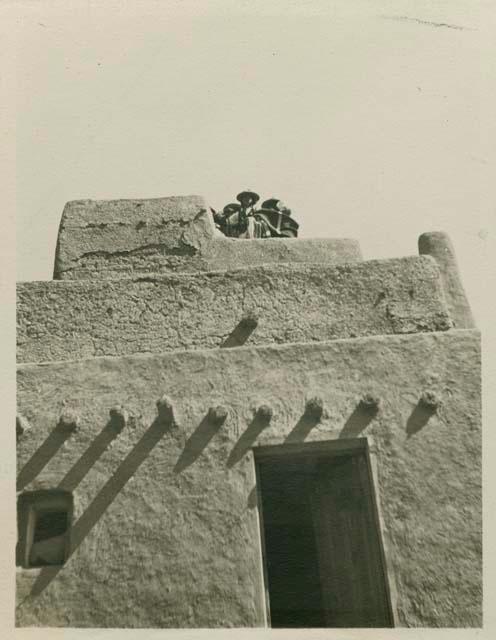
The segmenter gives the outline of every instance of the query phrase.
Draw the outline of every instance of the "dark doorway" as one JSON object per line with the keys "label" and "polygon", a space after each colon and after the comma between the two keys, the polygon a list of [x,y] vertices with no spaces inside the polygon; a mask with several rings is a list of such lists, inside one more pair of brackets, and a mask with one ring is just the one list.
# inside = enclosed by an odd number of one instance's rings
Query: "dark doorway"
{"label": "dark doorway", "polygon": [[373,495],[366,439],[356,439],[346,445],[346,441],[263,447],[255,449],[261,512],[265,568],[271,627],[392,627],[392,619]]}

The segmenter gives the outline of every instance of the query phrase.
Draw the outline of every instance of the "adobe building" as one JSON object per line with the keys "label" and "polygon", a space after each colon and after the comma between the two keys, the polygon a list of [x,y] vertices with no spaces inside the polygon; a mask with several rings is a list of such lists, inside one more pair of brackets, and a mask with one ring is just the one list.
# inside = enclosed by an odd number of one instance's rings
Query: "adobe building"
{"label": "adobe building", "polygon": [[480,340],[462,287],[450,241],[442,232],[421,235],[418,256],[363,261],[356,241],[339,239],[233,239],[218,234],[207,205],[201,197],[174,197],[149,200],[77,201],[66,204],[59,232],[53,281],[18,284],[18,463],[17,626],[89,627],[477,627],[482,626]]}

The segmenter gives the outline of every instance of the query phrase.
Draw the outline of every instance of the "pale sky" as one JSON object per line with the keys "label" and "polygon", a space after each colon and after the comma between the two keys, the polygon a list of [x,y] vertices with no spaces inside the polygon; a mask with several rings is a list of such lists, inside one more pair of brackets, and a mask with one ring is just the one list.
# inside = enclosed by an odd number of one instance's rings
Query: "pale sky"
{"label": "pale sky", "polygon": [[451,235],[470,302],[478,319],[486,293],[482,284],[490,241],[494,239],[496,160],[494,70],[496,62],[494,3],[471,0],[303,1],[123,2],[19,2],[17,26],[17,276],[19,280],[51,279],[58,225],[65,201],[77,199],[143,198],[193,194],[204,195],[215,208],[225,205],[240,189],[252,188],[264,197],[279,196],[294,210],[303,237],[357,237],[366,259],[416,254],[418,235],[427,230],[444,230]]}

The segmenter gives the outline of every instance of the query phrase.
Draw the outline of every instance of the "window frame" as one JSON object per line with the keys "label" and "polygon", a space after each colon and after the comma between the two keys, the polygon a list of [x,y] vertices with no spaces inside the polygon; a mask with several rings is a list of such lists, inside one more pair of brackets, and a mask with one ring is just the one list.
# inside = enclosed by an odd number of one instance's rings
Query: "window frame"
{"label": "window frame", "polygon": [[[73,493],[59,489],[43,489],[41,490],[24,492],[19,495],[17,501],[18,535],[18,540],[16,558],[16,564],[25,569],[41,569],[45,567],[60,567],[66,563],[70,554],[70,541],[73,518],[74,506]],[[63,543],[62,563],[34,563],[29,560],[33,548],[37,519],[42,515],[54,511],[67,513],[67,528],[62,535]]]}

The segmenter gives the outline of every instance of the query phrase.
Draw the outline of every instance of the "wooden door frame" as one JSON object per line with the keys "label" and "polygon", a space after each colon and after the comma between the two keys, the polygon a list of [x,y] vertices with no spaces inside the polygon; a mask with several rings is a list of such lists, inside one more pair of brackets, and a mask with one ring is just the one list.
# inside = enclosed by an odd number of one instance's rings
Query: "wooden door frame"
{"label": "wooden door frame", "polygon": [[372,513],[378,539],[380,567],[383,575],[387,608],[392,627],[396,627],[398,623],[396,607],[396,591],[393,578],[392,569],[384,544],[385,530],[384,522],[380,510],[380,503],[377,490],[378,483],[377,470],[377,462],[371,450],[372,439],[369,435],[365,437],[348,439],[333,439],[296,443],[282,443],[257,446],[252,448],[253,460],[255,471],[259,526],[263,571],[263,587],[265,602],[267,626],[271,627],[270,599],[269,594],[267,561],[260,477],[259,470],[259,462],[272,459],[279,460],[286,458],[310,458],[318,456],[325,456],[330,458],[345,455],[354,455],[364,454],[368,475]]}

